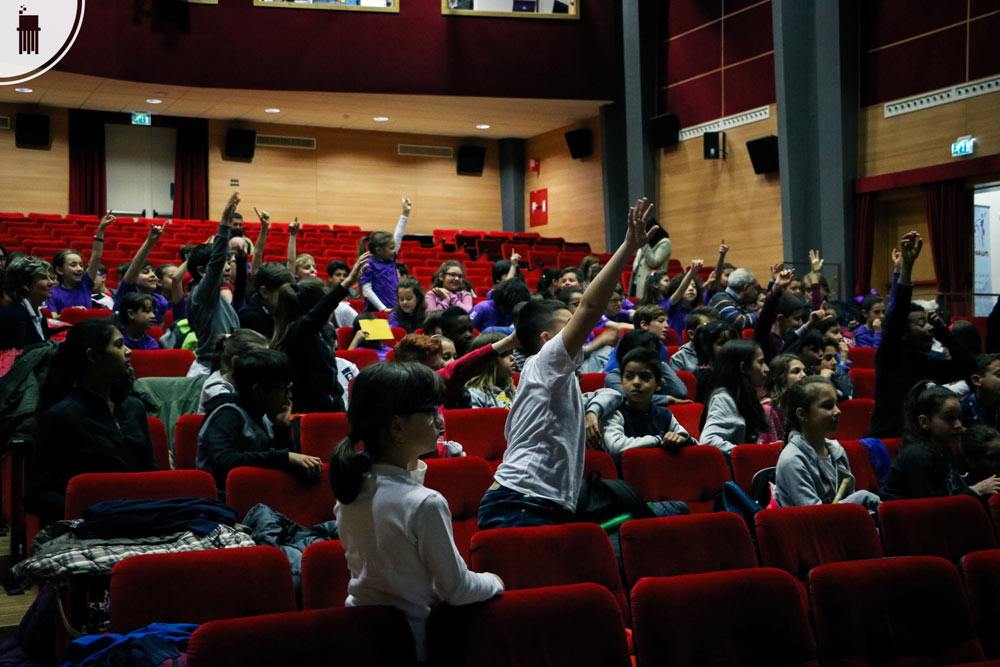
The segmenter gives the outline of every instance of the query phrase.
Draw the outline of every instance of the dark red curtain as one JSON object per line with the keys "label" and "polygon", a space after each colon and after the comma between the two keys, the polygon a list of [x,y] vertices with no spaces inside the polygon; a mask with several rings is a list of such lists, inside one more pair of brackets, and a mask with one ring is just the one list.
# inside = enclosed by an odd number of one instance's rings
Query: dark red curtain
{"label": "dark red curtain", "polygon": [[106,181],[104,124],[107,113],[70,109],[69,117],[69,214],[102,215],[106,209]]}
{"label": "dark red curtain", "polygon": [[867,295],[871,288],[871,277],[874,252],[874,240],[875,222],[874,209],[875,193],[862,193],[855,196],[855,214],[854,265],[855,281],[854,294],[859,295]]}
{"label": "dark red curtain", "polygon": [[208,124],[206,119],[176,119],[173,124],[177,131],[176,158],[174,188],[173,217],[188,219],[204,219],[208,217]]}
{"label": "dark red curtain", "polygon": [[970,315],[971,297],[971,278],[973,258],[973,227],[972,222],[973,192],[966,188],[962,180],[952,180],[926,184],[924,188],[926,209],[933,261],[939,292],[945,294],[945,301],[953,315]]}

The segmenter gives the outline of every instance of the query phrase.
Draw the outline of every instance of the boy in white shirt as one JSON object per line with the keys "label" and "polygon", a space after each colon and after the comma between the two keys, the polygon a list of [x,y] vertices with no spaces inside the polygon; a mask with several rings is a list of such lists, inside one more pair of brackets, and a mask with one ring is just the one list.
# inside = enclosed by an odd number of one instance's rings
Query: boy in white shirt
{"label": "boy in white shirt", "polygon": [[605,311],[619,278],[632,256],[653,235],[644,231],[654,206],[642,198],[629,212],[626,239],[588,287],[573,315],[562,302],[549,300],[525,303],[517,318],[516,331],[525,352],[530,355],[521,374],[517,394],[506,423],[505,434],[508,445],[492,485],[481,502],[478,521],[480,529],[561,524],[572,520],[582,482],[585,444],[584,404],[576,372],[583,360],[582,348],[588,336]]}

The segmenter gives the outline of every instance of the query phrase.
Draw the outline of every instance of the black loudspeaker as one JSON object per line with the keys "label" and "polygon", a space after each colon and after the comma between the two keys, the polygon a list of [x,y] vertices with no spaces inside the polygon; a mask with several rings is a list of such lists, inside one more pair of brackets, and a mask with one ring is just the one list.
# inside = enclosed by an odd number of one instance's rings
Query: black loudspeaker
{"label": "black loudspeaker", "polygon": [[256,131],[248,129],[232,128],[228,128],[226,132],[226,136],[224,152],[224,157],[231,159],[244,160],[252,160],[255,153],[255,149]]}
{"label": "black loudspeaker", "polygon": [[15,144],[17,148],[48,149],[50,145],[50,117],[44,114],[24,113],[17,113],[15,120]]}
{"label": "black loudspeaker", "polygon": [[774,135],[770,135],[745,142],[750,156],[755,174],[762,174],[775,172],[779,171],[778,137]]}
{"label": "black loudspeaker", "polygon": [[724,159],[726,154],[725,147],[725,132],[705,132],[703,135],[703,159]]}
{"label": "black loudspeaker", "polygon": [[666,113],[651,118],[649,122],[649,128],[650,138],[654,147],[663,148],[677,145],[679,141],[680,122],[676,114],[670,113]]}
{"label": "black loudspeaker", "polygon": [[481,175],[483,170],[485,157],[485,148],[481,146],[467,145],[461,145],[458,147],[457,160],[457,173],[460,175]]}
{"label": "black loudspeaker", "polygon": [[571,155],[573,159],[582,159],[591,156],[593,152],[593,135],[590,129],[584,128],[580,128],[565,133],[565,138]]}

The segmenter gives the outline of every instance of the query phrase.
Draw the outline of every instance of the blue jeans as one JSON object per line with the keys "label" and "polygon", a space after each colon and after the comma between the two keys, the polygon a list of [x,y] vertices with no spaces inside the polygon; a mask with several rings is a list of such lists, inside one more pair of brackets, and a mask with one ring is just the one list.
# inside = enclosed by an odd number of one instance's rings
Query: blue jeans
{"label": "blue jeans", "polygon": [[487,491],[481,502],[478,515],[478,526],[480,530],[496,528],[542,526],[565,524],[572,520],[573,514],[562,506],[548,500],[527,496],[502,486],[498,489]]}

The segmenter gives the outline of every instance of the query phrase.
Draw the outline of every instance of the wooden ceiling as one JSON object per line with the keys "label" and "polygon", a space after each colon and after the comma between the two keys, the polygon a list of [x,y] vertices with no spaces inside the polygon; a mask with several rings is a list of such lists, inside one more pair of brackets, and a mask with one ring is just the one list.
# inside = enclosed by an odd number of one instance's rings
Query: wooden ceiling
{"label": "wooden ceiling", "polygon": [[[597,116],[603,101],[587,100],[523,99],[446,96],[215,89],[140,83],[55,71],[51,71],[20,86],[33,89],[31,93],[17,93],[14,86],[0,86],[0,102],[120,112],[147,112],[152,114],[267,123],[435,135],[490,138],[528,138]],[[267,107],[280,109],[280,113],[266,113]],[[147,103],[150,98],[163,100],[160,104]],[[386,122],[375,122],[374,117],[388,117]],[[489,124],[490,129],[476,129],[478,124]]]}

